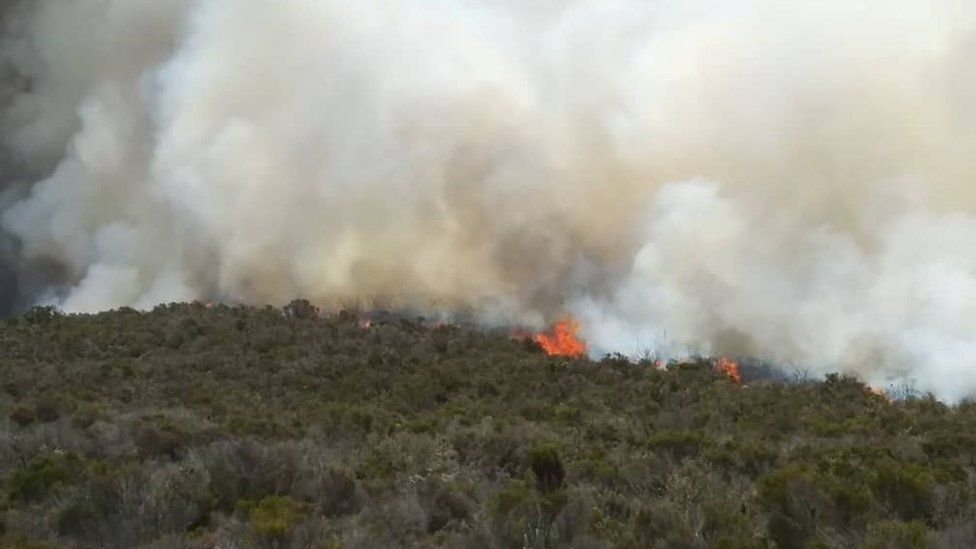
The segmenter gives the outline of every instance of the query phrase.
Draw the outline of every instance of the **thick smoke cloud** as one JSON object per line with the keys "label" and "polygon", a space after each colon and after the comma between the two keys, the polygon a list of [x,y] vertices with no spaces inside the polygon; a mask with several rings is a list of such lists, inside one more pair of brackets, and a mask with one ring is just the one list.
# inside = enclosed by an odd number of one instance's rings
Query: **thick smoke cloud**
{"label": "thick smoke cloud", "polygon": [[631,1],[341,0],[39,0],[22,5],[6,23],[2,54],[11,71],[3,120],[3,155],[16,170],[4,171],[3,229],[16,243],[8,261],[31,300],[78,312],[196,298],[278,304],[301,295],[328,307],[359,300],[438,312],[472,311],[482,322],[542,325],[566,314],[576,315],[596,352],[647,349],[666,358],[707,352],[757,356],[817,372],[853,371],[878,384],[910,382],[951,401],[976,393],[976,10],[969,1],[833,0],[818,2]]}

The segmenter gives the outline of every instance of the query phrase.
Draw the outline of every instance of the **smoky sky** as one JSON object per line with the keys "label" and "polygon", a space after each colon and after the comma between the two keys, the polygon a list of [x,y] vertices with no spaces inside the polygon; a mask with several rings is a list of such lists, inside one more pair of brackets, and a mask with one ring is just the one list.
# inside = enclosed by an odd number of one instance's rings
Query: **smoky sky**
{"label": "smoky sky", "polygon": [[756,356],[816,372],[851,371],[876,384],[908,382],[952,401],[976,392],[976,7],[966,0],[687,1],[287,0],[36,0],[5,11],[0,276],[4,308],[46,303],[74,313],[195,299],[278,305],[300,296],[329,308],[353,301],[390,304],[432,312],[467,311],[485,325],[541,326],[574,315],[595,353],[647,351],[665,358],[721,353]]}

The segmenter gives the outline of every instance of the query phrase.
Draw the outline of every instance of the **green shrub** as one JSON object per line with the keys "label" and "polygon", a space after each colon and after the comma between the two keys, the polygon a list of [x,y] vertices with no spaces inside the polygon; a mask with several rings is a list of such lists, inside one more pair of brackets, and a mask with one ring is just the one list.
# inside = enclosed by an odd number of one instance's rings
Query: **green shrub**
{"label": "green shrub", "polygon": [[287,496],[270,496],[261,500],[249,510],[249,518],[252,529],[260,536],[268,538],[281,538],[288,534],[292,528],[304,519],[304,507]]}
{"label": "green shrub", "polygon": [[538,503],[538,497],[529,490],[524,484],[517,482],[513,482],[494,493],[488,503],[488,508],[491,514],[497,517],[509,514],[515,512],[521,514]]}
{"label": "green shrub", "polygon": [[524,484],[513,481],[492,495],[487,504],[493,535],[497,538],[498,545],[505,547],[525,547],[526,536],[534,536],[541,532],[547,533],[549,523],[540,511],[542,499],[538,493],[533,491]]}
{"label": "green shrub", "polygon": [[934,479],[931,473],[919,466],[908,463],[902,463],[887,459],[878,463],[874,464],[870,486],[877,498],[896,516],[905,521],[928,518],[932,512]]}
{"label": "green shrub", "polygon": [[605,457],[601,456],[590,456],[574,464],[573,468],[576,469],[578,475],[584,479],[610,487],[618,485],[623,479],[623,475],[619,467],[607,461]]}
{"label": "green shrub", "polygon": [[36,501],[44,498],[60,486],[77,481],[82,473],[82,464],[80,459],[73,454],[53,454],[35,460],[26,467],[14,471],[8,482],[8,489],[11,499],[27,501]]}
{"label": "green shrub", "polygon": [[836,484],[832,478],[819,474],[802,466],[794,465],[763,476],[759,482],[760,502],[769,515],[769,534],[780,547],[802,547],[813,539],[816,532],[825,526],[843,525],[845,521],[857,519],[847,513],[864,511],[867,496],[853,487]]}
{"label": "green shrub", "polygon": [[337,317],[299,300],[285,309],[169,304],[146,313],[129,310],[91,315],[62,315],[49,311],[0,322],[0,405],[8,432],[0,435],[0,546],[24,546],[28,540],[54,540],[66,547],[322,547],[340,540],[354,545],[446,547],[856,547],[974,547],[976,496],[969,474],[975,464],[976,404],[945,405],[925,396],[893,401],[872,395],[860,381],[840,375],[788,384],[752,371],[748,387],[719,382],[708,358],[660,367],[612,356],[603,361],[553,359],[505,331],[430,324],[393,314],[375,316],[371,327],[360,326],[357,313]]}
{"label": "green shrub", "polygon": [[688,431],[664,431],[655,434],[650,437],[647,442],[649,448],[662,451],[671,456],[674,460],[680,461],[697,455],[704,445],[703,436],[699,433]]}
{"label": "green shrub", "polygon": [[559,405],[555,407],[554,416],[556,420],[566,423],[577,423],[581,417],[581,411],[578,407],[563,405]]}
{"label": "green shrub", "polygon": [[929,532],[923,523],[915,521],[911,522],[883,521],[870,524],[867,529],[867,533],[862,548],[867,549],[925,549],[933,546],[929,538]]}
{"label": "green shrub", "polygon": [[546,494],[559,490],[564,486],[565,476],[565,470],[557,449],[552,445],[544,444],[532,448],[528,454],[529,465],[536,478],[536,487],[539,492]]}

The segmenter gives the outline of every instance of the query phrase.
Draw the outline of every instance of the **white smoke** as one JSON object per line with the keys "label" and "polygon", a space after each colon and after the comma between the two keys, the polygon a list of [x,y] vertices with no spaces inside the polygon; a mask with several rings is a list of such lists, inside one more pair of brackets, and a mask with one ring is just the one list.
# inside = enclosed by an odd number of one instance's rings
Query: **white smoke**
{"label": "white smoke", "polygon": [[27,167],[29,192],[3,211],[2,226],[19,240],[21,263],[55,262],[61,272],[42,299],[74,312],[193,299],[282,303],[301,296],[327,306],[362,299],[439,311],[473,310],[485,321],[540,325],[564,314],[576,315],[594,350],[630,352],[643,345],[666,358],[700,352],[752,355],[817,372],[852,371],[877,384],[908,382],[952,401],[976,393],[976,10],[969,0],[680,1],[612,0],[360,0],[34,0],[9,16],[2,55],[30,85],[8,90],[3,132],[5,154]]}

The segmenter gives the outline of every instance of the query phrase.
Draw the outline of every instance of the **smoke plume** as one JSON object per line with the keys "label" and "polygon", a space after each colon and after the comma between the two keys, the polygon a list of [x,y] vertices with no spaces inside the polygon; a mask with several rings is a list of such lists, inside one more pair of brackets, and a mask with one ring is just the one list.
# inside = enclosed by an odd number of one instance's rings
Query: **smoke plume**
{"label": "smoke plume", "polygon": [[593,352],[648,352],[667,358],[699,353],[753,356],[816,372],[851,371],[876,384],[909,382],[950,401],[976,394],[976,6],[969,0],[749,1],[694,0],[280,0],[37,0],[8,7],[3,16],[3,106],[0,271],[4,302],[55,304],[70,312],[196,299],[278,304],[300,296],[329,307],[359,301],[443,312],[471,311],[482,322],[540,326],[569,314],[577,318]]}

